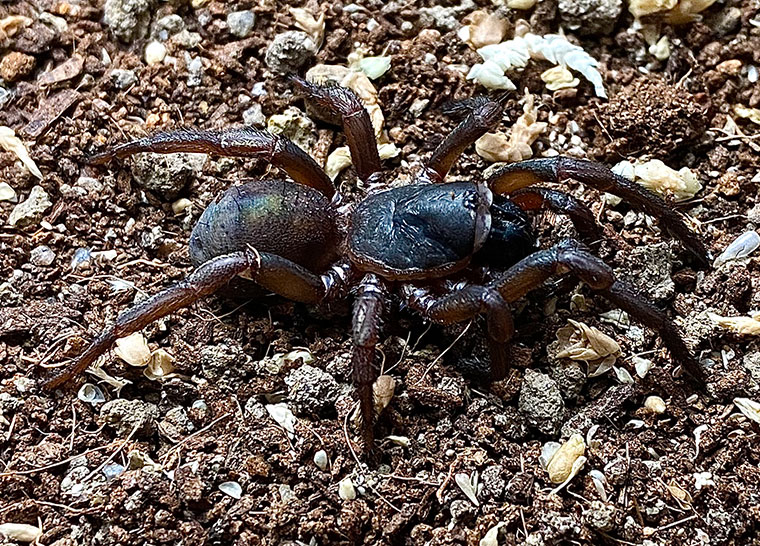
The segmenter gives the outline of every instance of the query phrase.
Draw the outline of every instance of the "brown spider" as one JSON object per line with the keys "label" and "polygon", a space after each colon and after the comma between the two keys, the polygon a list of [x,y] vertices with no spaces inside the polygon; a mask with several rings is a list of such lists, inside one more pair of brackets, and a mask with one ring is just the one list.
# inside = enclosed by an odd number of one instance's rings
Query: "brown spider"
{"label": "brown spider", "polygon": [[[703,371],[665,315],[614,277],[611,268],[572,238],[545,250],[537,250],[526,212],[544,208],[569,216],[584,242],[599,240],[599,229],[589,209],[573,197],[550,189],[532,187],[534,183],[576,179],[598,190],[617,195],[653,217],[705,264],[709,255],[700,240],[662,199],[597,163],[563,157],[522,161],[499,169],[484,180],[467,183],[446,183],[443,178],[463,151],[502,119],[502,103],[481,97],[466,104],[467,116],[440,144],[410,185],[370,193],[348,213],[347,233],[340,232],[337,189],[313,159],[286,138],[250,128],[215,131],[180,131],[163,133],[126,143],[91,158],[90,163],[99,164],[141,152],[195,152],[263,158],[284,170],[292,180],[255,180],[229,189],[205,210],[190,236],[190,256],[196,269],[189,277],[123,312],[65,371],[45,384],[53,389],[84,370],[118,339],[215,291],[241,276],[274,293],[298,302],[322,304],[355,290],[353,321],[353,381],[358,393],[365,441],[370,445],[373,419],[372,384],[375,377],[375,349],[379,339],[381,318],[393,289],[409,307],[435,323],[450,324],[485,314],[493,380],[504,378],[508,365],[508,346],[514,330],[510,305],[554,275],[572,274],[639,321],[659,332],[672,355],[693,379],[704,381]],[[342,123],[357,175],[364,182],[381,182],[383,177],[370,117],[353,91],[337,86],[320,86],[294,79],[310,102]],[[473,282],[475,264],[488,267],[485,277]],[[457,285],[445,282],[456,275]]]}

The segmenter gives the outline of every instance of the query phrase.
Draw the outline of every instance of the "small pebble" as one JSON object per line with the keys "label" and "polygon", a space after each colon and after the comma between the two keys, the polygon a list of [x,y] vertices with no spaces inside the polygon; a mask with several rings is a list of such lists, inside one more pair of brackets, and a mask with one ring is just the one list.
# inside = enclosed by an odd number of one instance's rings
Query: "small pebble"
{"label": "small pebble", "polygon": [[231,12],[227,16],[227,24],[231,34],[240,38],[247,38],[251,33],[255,24],[255,17],[254,13],[248,10]]}
{"label": "small pebble", "polygon": [[562,20],[569,28],[586,35],[597,34],[608,34],[613,30],[614,25],[622,10],[622,0],[559,0],[558,7]]}
{"label": "small pebble", "polygon": [[36,266],[49,266],[55,261],[56,255],[48,246],[42,245],[33,249],[30,253],[30,262]]}
{"label": "small pebble", "polygon": [[16,199],[16,192],[8,183],[4,182],[0,182],[0,201],[12,201]]}
{"label": "small pebble", "polygon": [[318,450],[314,455],[313,460],[316,466],[321,470],[326,470],[329,463],[327,454],[325,450]]}
{"label": "small pebble", "polygon": [[130,42],[136,39],[143,38],[147,35],[150,25],[152,0],[106,0],[104,7],[104,22],[118,38],[126,42]]}
{"label": "small pebble", "polygon": [[12,82],[23,79],[31,74],[35,66],[35,57],[21,53],[12,51],[4,55],[0,61],[0,78]]}
{"label": "small pebble", "polygon": [[125,467],[117,463],[110,463],[105,466],[102,471],[105,476],[109,480],[118,476],[125,471]]}
{"label": "small pebble", "polygon": [[110,74],[112,80],[116,88],[120,90],[126,90],[137,82],[137,77],[134,71],[121,69],[113,69]]}
{"label": "small pebble", "polygon": [[196,87],[200,86],[202,82],[203,70],[203,65],[200,57],[195,57],[187,62],[187,68],[188,72],[187,83],[188,87]]}
{"label": "small pebble", "polygon": [[317,47],[313,40],[307,33],[300,31],[289,31],[276,35],[266,52],[265,61],[268,68],[274,72],[281,74],[294,73],[310,59],[316,54]]}
{"label": "small pebble", "polygon": [[239,483],[232,481],[222,483],[218,486],[220,491],[235,499],[240,499],[242,495],[242,488]]}
{"label": "small pebble", "polygon": [[146,46],[144,54],[145,60],[148,65],[155,65],[161,63],[165,58],[167,54],[167,49],[165,45],[157,41],[153,41]]}
{"label": "small pebble", "polygon": [[160,40],[165,40],[181,31],[185,28],[185,24],[182,18],[176,14],[170,14],[159,19],[154,26],[154,35]]}
{"label": "small pebble", "polygon": [[663,414],[666,410],[666,405],[664,401],[661,397],[657,396],[649,396],[645,401],[644,406],[649,413],[659,414]]}
{"label": "small pebble", "polygon": [[49,196],[41,186],[34,186],[31,191],[27,199],[14,207],[8,219],[8,224],[19,228],[28,226],[39,222],[42,218],[44,214],[52,205]]}
{"label": "small pebble", "polygon": [[257,127],[262,129],[266,124],[266,118],[263,113],[261,105],[255,102],[250,108],[246,109],[243,113],[243,120],[245,125]]}
{"label": "small pebble", "polygon": [[339,486],[339,495],[341,499],[346,500],[354,500],[356,497],[356,490],[351,479],[347,477],[340,481]]}

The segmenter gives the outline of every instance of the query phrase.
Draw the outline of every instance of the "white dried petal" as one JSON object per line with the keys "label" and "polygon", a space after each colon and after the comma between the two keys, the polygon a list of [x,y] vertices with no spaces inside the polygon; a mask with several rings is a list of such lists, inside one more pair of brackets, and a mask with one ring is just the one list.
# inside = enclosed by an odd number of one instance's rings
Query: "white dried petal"
{"label": "white dried petal", "polygon": [[153,353],[147,366],[143,373],[149,380],[159,380],[167,378],[174,370],[173,361],[173,357],[168,352],[163,349],[158,349]]}
{"label": "white dried petal", "polygon": [[649,53],[653,55],[657,59],[661,61],[667,60],[670,56],[671,53],[669,37],[666,35],[660,38],[657,42],[649,47]]}
{"label": "white dried petal", "polygon": [[331,180],[335,180],[339,173],[353,164],[348,146],[344,146],[335,149],[329,155],[326,161],[325,170],[326,174]]}
{"label": "white dried petal", "polygon": [[15,134],[14,130],[6,126],[0,126],[0,147],[9,152],[14,153],[31,174],[42,180],[43,176],[36,164],[31,158],[25,145]]}
{"label": "white dried petal", "polygon": [[739,410],[748,418],[760,424],[760,403],[747,398],[735,398],[733,401]]}
{"label": "white dried petal", "polygon": [[476,141],[476,153],[488,161],[495,162],[515,162],[530,158],[533,154],[532,145],[540,134],[544,132],[547,126],[546,122],[537,122],[537,110],[535,106],[535,97],[526,90],[525,101],[523,108],[523,113],[516,121],[510,130],[509,137],[501,131],[487,133]]}
{"label": "white dried petal", "polygon": [[695,489],[700,490],[704,487],[715,486],[715,482],[712,480],[713,476],[711,472],[697,472],[693,474],[695,481]]}
{"label": "white dried petal", "polygon": [[507,525],[504,521],[498,523],[494,526],[490,528],[479,542],[479,546],[499,546],[498,540],[498,536],[499,530],[503,527]]}
{"label": "white dried petal", "polygon": [[557,484],[565,482],[571,474],[574,466],[577,459],[584,455],[586,446],[582,436],[576,433],[571,436],[554,454],[549,461],[546,469],[548,473],[551,482]]}
{"label": "white dried petal", "polygon": [[379,78],[385,74],[390,69],[391,63],[391,56],[375,56],[373,57],[365,57],[358,62],[359,69],[367,75],[370,79],[374,80]]}
{"label": "white dried petal", "polygon": [[696,460],[699,454],[701,436],[704,431],[708,429],[708,425],[706,423],[695,428],[693,433],[695,440],[695,454],[692,460]]}
{"label": "white dried petal", "polygon": [[106,401],[103,393],[99,387],[90,383],[85,383],[80,388],[77,394],[78,399],[86,403],[95,405]]}
{"label": "white dried petal", "polygon": [[606,490],[608,484],[606,478],[602,472],[596,469],[590,471],[589,474],[596,490],[599,495],[601,500],[605,502],[608,500],[608,496]]}
{"label": "white dried petal", "polygon": [[664,401],[661,397],[652,395],[647,398],[644,403],[644,407],[648,412],[656,414],[663,414],[666,410],[666,405]]}
{"label": "white dried petal", "polygon": [[144,336],[139,331],[128,336],[121,338],[116,341],[116,347],[114,351],[116,355],[130,365],[136,367],[146,366],[150,360],[151,354]]}
{"label": "white dried petal", "polygon": [[15,191],[10,185],[5,182],[0,182],[0,201],[13,201],[18,197]]}
{"label": "white dried petal", "polygon": [[654,364],[652,360],[645,359],[640,357],[635,356],[631,358],[637,374],[640,378],[644,378],[649,371],[653,368]]}
{"label": "white dried petal", "polygon": [[277,404],[273,404],[265,405],[265,407],[270,416],[283,428],[289,433],[294,434],[295,431],[294,426],[297,421],[295,416],[285,403],[279,403]]}
{"label": "white dried petal", "polygon": [[339,495],[341,499],[346,500],[354,500],[357,496],[355,487],[352,481],[348,476],[339,482]]}
{"label": "white dried petal", "polygon": [[622,367],[617,367],[613,366],[613,369],[619,382],[623,384],[633,384],[634,380],[628,371],[628,370]]}
{"label": "white dried petal", "polygon": [[537,2],[537,0],[506,0],[506,6],[511,9],[523,10],[527,10],[533,8]]}
{"label": "white dried petal", "polygon": [[329,462],[328,456],[326,450],[319,450],[314,454],[313,461],[318,468],[323,471],[327,469]]}
{"label": "white dried petal", "polygon": [[192,206],[192,201],[186,198],[182,198],[171,204],[173,214],[178,215],[191,208]]}
{"label": "white dried petal", "polygon": [[403,447],[409,447],[410,441],[408,437],[404,436],[389,435],[389,436],[385,437],[393,443]]}
{"label": "white dried petal", "polygon": [[86,371],[102,381],[108,384],[114,388],[116,396],[118,397],[121,389],[125,386],[131,383],[132,381],[121,378],[117,378],[110,375],[102,368],[103,358],[101,358],[91,365]]}
{"label": "white dried petal", "polygon": [[729,245],[720,256],[716,258],[713,265],[717,267],[729,261],[745,258],[754,252],[760,245],[760,235],[753,229],[742,234]]}
{"label": "white dried petal", "polygon": [[455,475],[455,481],[459,487],[465,495],[475,506],[479,506],[479,502],[477,498],[476,491],[475,487],[470,477],[465,473],[459,473]]}
{"label": "white dried petal", "polygon": [[297,348],[287,353],[275,353],[272,358],[280,368],[286,364],[293,363],[300,359],[301,359],[304,364],[311,364],[314,360],[313,356],[309,350],[304,348]]}
{"label": "white dried petal", "polygon": [[242,495],[242,486],[237,482],[231,481],[220,483],[218,487],[220,491],[231,497],[235,499],[240,499]]}
{"label": "white dried petal", "polygon": [[325,26],[325,12],[320,13],[319,17],[315,18],[311,12],[302,8],[289,8],[289,12],[294,18],[297,27],[307,33],[312,39],[319,49],[321,46],[324,36]]}
{"label": "white dried petal", "polygon": [[542,447],[541,455],[539,457],[539,462],[543,470],[547,470],[548,465],[552,458],[556,453],[561,446],[559,442],[552,441],[545,443]]}
{"label": "white dried petal", "polygon": [[19,542],[35,542],[42,534],[41,528],[32,525],[15,523],[5,523],[0,525],[0,534],[11,540]]}

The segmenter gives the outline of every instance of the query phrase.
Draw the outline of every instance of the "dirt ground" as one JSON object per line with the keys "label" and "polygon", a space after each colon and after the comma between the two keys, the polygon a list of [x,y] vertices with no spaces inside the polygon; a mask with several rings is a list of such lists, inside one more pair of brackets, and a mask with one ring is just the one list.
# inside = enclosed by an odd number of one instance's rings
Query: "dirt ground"
{"label": "dirt ground", "polygon": [[[551,282],[516,305],[514,363],[507,379],[491,386],[470,369],[483,353],[482,325],[432,329],[414,314],[396,310],[387,317],[381,350],[385,371],[396,380],[395,394],[375,426],[376,449],[363,453],[351,415],[349,308],[313,309],[268,296],[238,302],[214,296],[144,329],[152,351],[162,348],[173,358],[174,373],[154,380],[109,352],[100,378],[89,373],[50,393],[40,385],[81,351],[86,343],[136,300],[178,281],[192,271],[186,243],[198,215],[226,187],[270,172],[265,161],[186,158],[179,167],[135,158],[96,168],[85,165],[84,157],[131,138],[176,127],[219,128],[254,123],[303,105],[286,77],[269,69],[264,55],[277,34],[298,29],[288,3],[276,1],[123,2],[127,20],[104,22],[103,3],[67,0],[0,2],[0,21],[17,14],[29,19],[17,29],[0,27],[0,122],[21,137],[44,177],[34,177],[11,151],[0,152],[0,177],[17,195],[0,203],[0,524],[26,524],[41,530],[38,544],[217,544],[314,545],[337,544],[548,544],[697,545],[760,544],[759,424],[741,413],[734,399],[760,400],[760,341],[715,325],[709,314],[747,317],[760,308],[760,262],[756,256],[701,270],[679,243],[668,240],[646,217],[570,180],[561,186],[590,205],[612,242],[600,245],[601,257],[672,316],[708,373],[707,385],[698,389],[681,378],[656,332],[609,318],[610,304],[575,282]],[[760,221],[760,126],[736,113],[735,105],[760,107],[760,6],[756,0],[718,1],[693,22],[674,27],[656,15],[639,27],[625,5],[607,35],[584,22],[575,33],[555,0],[541,0],[527,11],[495,6],[488,1],[319,3],[311,0],[304,7],[325,17],[324,42],[296,71],[322,63],[346,66],[351,52],[390,56],[390,69],[374,82],[390,138],[401,152],[383,165],[399,177],[408,177],[456,123],[441,111],[446,102],[488,92],[464,76],[479,57],[458,35],[464,17],[479,8],[502,17],[509,38],[522,18],[538,36],[561,30],[598,61],[609,100],[599,99],[583,77],[577,87],[550,92],[539,77],[552,63],[536,60],[509,74],[518,88],[535,94],[539,120],[550,124],[533,145],[535,157],[565,152],[613,165],[624,159],[660,159],[675,169],[690,167],[704,186],[695,197],[677,204],[715,256]],[[553,358],[556,334],[571,318],[597,328],[621,345],[616,369],[591,378],[584,362]],[[586,463],[560,492],[538,460],[545,443],[565,440],[576,431],[584,439]],[[341,132],[320,123],[303,129],[319,160],[345,141]],[[573,233],[566,219],[540,213],[534,223],[544,248]],[[471,147],[453,170],[451,180],[472,180],[489,166]],[[337,181],[350,204],[366,192],[350,168]],[[668,38],[670,53],[659,61],[651,52],[644,27]],[[34,192],[43,205],[11,226],[12,210]],[[286,431],[267,411],[282,402],[296,415]],[[256,15],[252,29],[236,19],[234,35],[227,14],[248,10]],[[163,169],[173,174],[148,189],[137,181]],[[77,395],[84,381],[97,385],[105,401]],[[510,121],[523,113],[518,91],[506,101]],[[635,370],[648,359],[654,366],[642,377]]]}

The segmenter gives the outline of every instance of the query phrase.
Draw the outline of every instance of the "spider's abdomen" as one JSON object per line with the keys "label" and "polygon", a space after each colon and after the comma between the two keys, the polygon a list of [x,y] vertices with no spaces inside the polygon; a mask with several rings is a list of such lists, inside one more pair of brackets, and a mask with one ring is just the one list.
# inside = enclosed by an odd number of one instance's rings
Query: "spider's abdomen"
{"label": "spider's abdomen", "polygon": [[315,272],[323,270],[335,259],[334,249],[339,238],[334,210],[327,198],[318,191],[303,185],[285,181],[269,180],[256,180],[229,189],[203,212],[190,237],[190,257],[196,266],[216,256],[253,248],[260,252],[276,254]]}
{"label": "spider's abdomen", "polygon": [[490,226],[490,192],[469,183],[419,184],[396,188],[369,196],[357,206],[353,214],[348,239],[348,251],[352,260],[359,268],[377,273],[389,279],[404,280],[442,276],[465,267],[473,254],[485,240]]}

